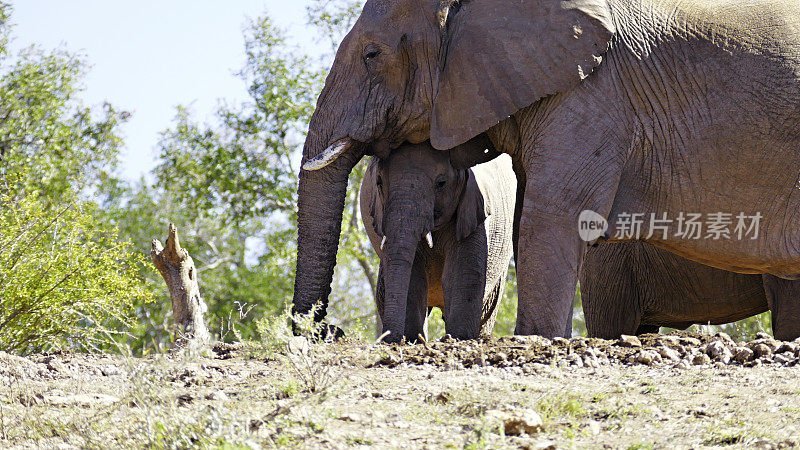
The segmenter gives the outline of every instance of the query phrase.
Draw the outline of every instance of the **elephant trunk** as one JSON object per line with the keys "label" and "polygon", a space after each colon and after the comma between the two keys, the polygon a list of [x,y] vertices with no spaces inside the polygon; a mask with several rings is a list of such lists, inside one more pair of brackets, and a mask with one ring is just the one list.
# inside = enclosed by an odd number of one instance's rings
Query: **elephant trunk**
{"label": "elephant trunk", "polygon": [[324,168],[315,171],[301,170],[299,177],[298,196],[298,247],[295,286],[292,313],[307,314],[315,304],[319,306],[315,313],[314,321],[322,321],[325,317],[339,242],[344,205],[349,174],[364,153],[361,145],[355,145],[349,149]]}
{"label": "elephant trunk", "polygon": [[[384,340],[388,342],[399,342],[405,334],[408,309],[408,296],[412,270],[418,246],[423,236],[432,229],[433,218],[426,215],[412,212],[419,209],[418,203],[407,200],[416,197],[412,194],[406,196],[398,195],[394,198],[390,198],[387,202],[383,228],[386,238],[386,245],[383,251],[385,282],[385,298],[383,320],[383,330],[391,332]],[[405,336],[409,340],[413,340],[417,336]]]}

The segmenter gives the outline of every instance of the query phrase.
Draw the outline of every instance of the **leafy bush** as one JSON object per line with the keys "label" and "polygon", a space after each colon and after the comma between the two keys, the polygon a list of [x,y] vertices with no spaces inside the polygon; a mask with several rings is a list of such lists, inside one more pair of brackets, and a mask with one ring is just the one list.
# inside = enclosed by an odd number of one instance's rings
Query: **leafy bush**
{"label": "leafy bush", "polygon": [[117,241],[116,230],[97,222],[92,214],[93,204],[73,201],[49,206],[34,195],[21,195],[15,198],[6,193],[0,196],[0,281],[0,350],[24,354],[61,349],[94,350],[109,348],[121,326],[129,325],[127,317],[133,300],[148,297],[136,276],[137,266],[143,262],[142,257],[131,252],[131,243]]}

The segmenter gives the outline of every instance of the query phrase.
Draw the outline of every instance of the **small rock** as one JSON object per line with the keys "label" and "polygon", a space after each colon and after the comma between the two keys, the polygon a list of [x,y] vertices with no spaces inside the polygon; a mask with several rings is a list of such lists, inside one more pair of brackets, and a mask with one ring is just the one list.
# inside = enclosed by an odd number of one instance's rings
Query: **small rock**
{"label": "small rock", "polygon": [[680,345],[680,342],[678,337],[677,336],[667,335],[663,335],[658,337],[658,343],[668,346],[673,347]]}
{"label": "small rock", "polygon": [[452,395],[446,392],[442,392],[437,395],[430,395],[426,397],[425,402],[431,404],[439,404],[443,405],[451,402]]}
{"label": "small rock", "polygon": [[653,350],[643,350],[638,353],[635,359],[637,363],[648,365],[652,365],[655,363],[661,362],[661,356]]}
{"label": "small rock", "polygon": [[207,400],[218,401],[226,401],[230,400],[230,398],[224,391],[220,390],[207,394],[206,398]]}
{"label": "small rock", "polygon": [[577,366],[578,367],[584,367],[584,363],[581,357],[574,353],[567,356],[567,360],[573,365]]}
{"label": "small rock", "polygon": [[723,344],[721,340],[717,340],[709,344],[706,349],[706,353],[714,360],[719,362],[723,362],[724,364],[728,364],[733,356],[733,353]]}
{"label": "small rock", "polygon": [[692,364],[695,365],[704,365],[708,364],[712,361],[711,360],[708,355],[701,353],[699,353],[692,358]]}
{"label": "small rock", "polygon": [[498,352],[490,356],[490,361],[494,363],[497,363],[502,361],[506,361],[509,357],[503,352]]}
{"label": "small rock", "polygon": [[535,450],[555,450],[557,449],[556,445],[554,441],[547,440],[536,443],[532,446],[529,447],[530,449]]}
{"label": "small rock", "polygon": [[680,360],[680,356],[677,351],[674,350],[670,348],[664,347],[663,347],[659,349],[659,353],[662,358],[665,358],[673,362],[676,362]]}
{"label": "small rock", "polygon": [[346,413],[337,418],[340,420],[350,422],[354,422],[358,423],[360,422],[364,422],[364,417],[361,415],[357,413]]}
{"label": "small rock", "polygon": [[794,359],[793,357],[782,354],[778,354],[774,356],[773,361],[777,363],[784,364],[784,365],[789,363],[793,361]]}
{"label": "small rock", "polygon": [[642,346],[641,342],[638,337],[634,336],[626,335],[621,335],[619,341],[619,345],[625,347],[640,347]]}
{"label": "small rock", "polygon": [[596,348],[592,347],[587,347],[583,352],[583,357],[589,356],[595,358],[597,358],[602,352]]}
{"label": "small rock", "polygon": [[515,411],[513,415],[504,419],[504,429],[506,435],[517,435],[526,434],[531,435],[544,430],[543,422],[539,414],[532,410],[528,409]]}
{"label": "small rock", "polygon": [[717,338],[724,342],[725,344],[730,345],[734,345],[734,342],[732,338],[727,333],[723,332],[719,332],[715,334],[715,338]]}
{"label": "small rock", "polygon": [[759,343],[752,346],[752,350],[758,359],[759,358],[769,356],[772,354],[773,350],[771,347],[764,343]]}
{"label": "small rock", "polygon": [[589,431],[593,436],[597,436],[601,431],[601,428],[600,423],[594,420],[590,420],[588,424]]}
{"label": "small rock", "polygon": [[566,339],[562,337],[554,337],[552,341],[555,345],[562,347],[567,347],[569,344],[569,340]]}
{"label": "small rock", "polygon": [[778,349],[775,353],[797,353],[800,348],[800,344],[792,342],[784,342]]}
{"label": "small rock", "polygon": [[445,361],[444,366],[443,366],[445,370],[455,370],[463,368],[463,367],[462,363],[457,360],[453,358],[449,358]]}
{"label": "small rock", "polygon": [[782,343],[771,338],[766,339],[758,339],[753,341],[748,345],[752,349],[758,345],[764,345],[768,347],[773,354],[775,352],[781,347]]}
{"label": "small rock", "polygon": [[712,342],[701,347],[700,351],[705,353],[713,358],[722,353],[727,347],[720,341],[712,341]]}
{"label": "small rock", "polygon": [[679,339],[680,344],[687,346],[698,347],[701,345],[701,341],[698,339],[686,336],[680,336]]}
{"label": "small rock", "polygon": [[772,336],[765,332],[757,332],[756,336],[758,340],[759,339],[772,339]]}
{"label": "small rock", "polygon": [[768,440],[761,438],[751,443],[752,447],[752,448],[765,449],[770,449],[775,448]]}
{"label": "small rock", "polygon": [[751,360],[753,358],[754,352],[750,349],[746,347],[740,346],[733,349],[733,356],[736,361],[740,363],[744,363]]}

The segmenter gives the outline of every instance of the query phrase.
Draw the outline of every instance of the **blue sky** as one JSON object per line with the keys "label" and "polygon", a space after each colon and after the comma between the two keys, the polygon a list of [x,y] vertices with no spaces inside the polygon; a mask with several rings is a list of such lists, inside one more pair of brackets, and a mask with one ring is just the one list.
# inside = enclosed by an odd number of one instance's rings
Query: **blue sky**
{"label": "blue sky", "polygon": [[123,156],[123,174],[129,178],[137,178],[153,166],[158,133],[170,125],[177,104],[190,104],[199,118],[207,117],[215,109],[218,99],[224,98],[230,101],[246,98],[246,86],[234,74],[244,61],[242,29],[247,17],[256,18],[266,11],[280,27],[287,31],[291,39],[309,53],[319,53],[315,47],[329,45],[324,42],[317,44],[305,24],[305,2],[278,0],[230,0],[225,2],[208,0],[140,0],[136,1],[102,0],[12,0],[15,43],[17,48],[34,43],[48,50],[63,45],[68,51],[83,51],[92,67],[86,82],[85,103],[95,105],[107,100],[118,108],[130,111],[134,114],[124,129],[127,147]]}

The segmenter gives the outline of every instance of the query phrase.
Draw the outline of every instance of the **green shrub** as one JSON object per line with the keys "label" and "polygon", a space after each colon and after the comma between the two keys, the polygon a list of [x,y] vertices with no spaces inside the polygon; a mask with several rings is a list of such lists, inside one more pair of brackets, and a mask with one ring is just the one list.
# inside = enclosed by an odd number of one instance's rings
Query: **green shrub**
{"label": "green shrub", "polygon": [[0,193],[0,350],[22,354],[63,349],[88,350],[106,349],[129,323],[129,309],[133,300],[148,297],[137,276],[137,267],[143,262],[142,257],[132,252],[130,242],[118,242],[115,228],[96,221],[92,213],[96,205],[88,202],[64,201],[55,205],[47,205],[35,194],[12,196]]}

